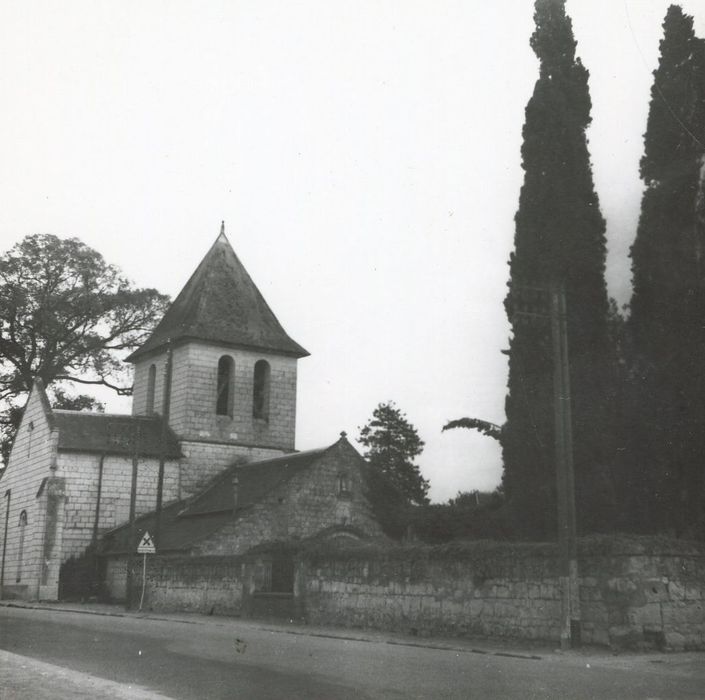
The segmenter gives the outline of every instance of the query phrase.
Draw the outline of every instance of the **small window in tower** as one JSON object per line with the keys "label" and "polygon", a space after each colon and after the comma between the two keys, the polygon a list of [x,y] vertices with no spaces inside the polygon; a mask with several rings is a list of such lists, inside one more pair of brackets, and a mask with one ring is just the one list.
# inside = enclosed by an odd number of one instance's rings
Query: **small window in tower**
{"label": "small window in tower", "polygon": [[268,362],[264,360],[260,360],[255,363],[254,372],[253,401],[253,417],[257,419],[269,420],[270,378],[270,366]]}
{"label": "small window in tower", "polygon": [[218,363],[217,389],[216,412],[217,415],[232,416],[233,412],[233,404],[232,400],[233,396],[233,373],[234,364],[233,359],[226,355],[221,357]]}
{"label": "small window in tower", "polygon": [[154,413],[155,394],[156,370],[156,364],[151,364],[148,371],[147,388],[146,412],[149,416]]}

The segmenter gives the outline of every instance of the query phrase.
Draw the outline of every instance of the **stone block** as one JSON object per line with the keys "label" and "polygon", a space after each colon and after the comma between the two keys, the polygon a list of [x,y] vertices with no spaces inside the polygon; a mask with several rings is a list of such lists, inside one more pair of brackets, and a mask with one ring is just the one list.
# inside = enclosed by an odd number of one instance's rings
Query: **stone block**
{"label": "stone block", "polygon": [[662,578],[655,578],[651,579],[648,579],[642,583],[642,588],[646,602],[658,602],[666,600],[669,598],[669,593],[668,582]]}
{"label": "stone block", "polygon": [[598,602],[591,602],[589,603],[584,603],[581,607],[581,615],[583,619],[599,625],[607,625],[609,616],[605,606]]}
{"label": "stone block", "polygon": [[662,619],[660,603],[650,603],[632,609],[628,614],[628,618],[630,623],[638,627],[639,626],[653,628],[661,628],[663,624]]}
{"label": "stone block", "polygon": [[589,633],[589,637],[585,641],[589,644],[597,644],[601,646],[609,646],[610,642],[610,637],[607,628],[601,627],[593,630]]}
{"label": "stone block", "polygon": [[555,584],[551,583],[541,583],[540,586],[540,598],[545,599],[553,599],[556,595],[556,588]]}
{"label": "stone block", "polygon": [[663,624],[666,629],[682,629],[694,624],[699,624],[705,621],[705,611],[703,605],[696,602],[689,603],[685,602],[666,604],[662,605]]}
{"label": "stone block", "polygon": [[671,631],[664,634],[665,649],[669,651],[684,651],[686,644],[686,638],[682,633]]}
{"label": "stone block", "polygon": [[643,644],[644,640],[642,631],[629,626],[613,626],[609,628],[609,643],[611,647],[618,649],[627,649],[632,650],[640,648]]}
{"label": "stone block", "polygon": [[685,600],[690,601],[698,601],[703,599],[703,589],[699,586],[693,586],[685,585]]}
{"label": "stone block", "polygon": [[615,577],[607,580],[607,589],[611,591],[623,594],[629,594],[635,592],[637,588],[636,584],[631,580],[621,577]]}

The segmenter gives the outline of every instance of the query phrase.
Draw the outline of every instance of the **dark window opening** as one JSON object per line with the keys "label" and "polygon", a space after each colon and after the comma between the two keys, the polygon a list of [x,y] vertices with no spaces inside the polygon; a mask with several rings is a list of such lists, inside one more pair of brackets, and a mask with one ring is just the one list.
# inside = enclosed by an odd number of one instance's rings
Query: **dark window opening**
{"label": "dark window opening", "polygon": [[350,477],[347,473],[343,472],[338,475],[338,496],[349,496],[351,491],[351,484]]}
{"label": "dark window opening", "polygon": [[294,590],[294,578],[295,570],[293,558],[289,555],[284,554],[282,555],[276,555],[270,560],[265,561],[260,564],[256,573],[255,594],[292,594]]}
{"label": "dark window opening", "polygon": [[153,363],[148,369],[147,389],[146,412],[149,416],[154,413],[155,394],[156,372],[156,367]]}
{"label": "dark window opening", "polygon": [[294,587],[294,566],[293,559],[286,557],[272,559],[271,568],[271,592],[276,593],[293,593]]}
{"label": "dark window opening", "polygon": [[223,415],[232,416],[233,412],[232,403],[232,393],[233,371],[234,362],[230,356],[222,356],[218,363],[217,388],[216,415]]}
{"label": "dark window opening", "polygon": [[255,363],[254,372],[253,401],[253,417],[257,419],[268,420],[269,416],[270,380],[270,368],[269,363],[264,360],[260,360]]}
{"label": "dark window opening", "polygon": [[28,430],[27,453],[27,457],[31,456],[32,445],[32,441],[34,428],[34,422],[30,421],[28,425]]}
{"label": "dark window opening", "polygon": [[27,514],[26,510],[22,510],[19,518],[20,536],[18,558],[18,565],[16,579],[17,584],[21,581],[22,573],[25,533],[27,522]]}

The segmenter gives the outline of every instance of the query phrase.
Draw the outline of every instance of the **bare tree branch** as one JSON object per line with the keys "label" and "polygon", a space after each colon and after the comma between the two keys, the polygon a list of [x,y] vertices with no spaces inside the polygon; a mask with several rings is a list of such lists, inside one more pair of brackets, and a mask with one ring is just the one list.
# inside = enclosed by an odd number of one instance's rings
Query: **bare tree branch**
{"label": "bare tree branch", "polygon": [[69,381],[86,385],[96,385],[105,386],[117,392],[118,395],[125,396],[132,395],[132,387],[122,387],[112,383],[104,378],[96,379],[89,379],[68,375],[58,375],[54,377],[54,381]]}

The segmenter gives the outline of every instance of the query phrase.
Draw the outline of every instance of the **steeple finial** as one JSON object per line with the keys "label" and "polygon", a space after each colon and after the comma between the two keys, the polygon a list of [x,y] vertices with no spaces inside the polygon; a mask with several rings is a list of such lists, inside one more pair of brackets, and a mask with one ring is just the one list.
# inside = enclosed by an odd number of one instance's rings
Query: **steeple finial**
{"label": "steeple finial", "polygon": [[224,220],[222,220],[221,223],[220,236],[225,236]]}

